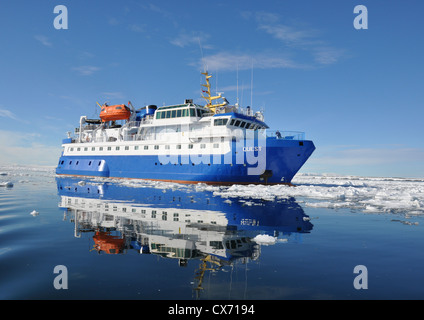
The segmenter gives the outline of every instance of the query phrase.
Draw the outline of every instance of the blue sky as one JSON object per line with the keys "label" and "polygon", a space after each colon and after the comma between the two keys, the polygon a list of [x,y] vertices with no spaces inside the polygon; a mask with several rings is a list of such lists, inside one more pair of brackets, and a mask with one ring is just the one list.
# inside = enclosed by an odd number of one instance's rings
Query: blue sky
{"label": "blue sky", "polygon": [[[0,0],[0,147],[0,164],[56,165],[61,149],[61,139],[78,124],[80,115],[95,117],[99,112],[96,102],[125,103],[129,100],[138,108],[146,104],[177,104],[190,97],[201,104],[200,93],[202,54],[211,74],[213,86],[232,103],[236,102],[237,68],[239,83],[239,98],[242,104],[264,109],[266,121],[272,129],[305,131],[307,138],[313,140],[317,149],[301,172],[375,176],[424,177],[423,81],[424,63],[423,19],[424,3],[418,0],[328,1],[194,1],[91,1]],[[353,25],[355,5],[364,4],[368,10],[368,30],[356,30]],[[58,30],[53,27],[55,5],[65,5],[68,10],[68,30]]]}

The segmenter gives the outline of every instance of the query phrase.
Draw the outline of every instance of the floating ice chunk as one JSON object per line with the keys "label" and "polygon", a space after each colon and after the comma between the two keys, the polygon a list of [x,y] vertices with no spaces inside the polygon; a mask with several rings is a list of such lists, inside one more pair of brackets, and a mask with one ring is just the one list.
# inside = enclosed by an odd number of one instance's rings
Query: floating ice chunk
{"label": "floating ice chunk", "polygon": [[277,239],[276,237],[268,236],[270,235],[261,234],[256,236],[252,239],[252,240],[257,243],[261,245],[272,245],[276,243]]}
{"label": "floating ice chunk", "polygon": [[11,182],[0,182],[0,187],[4,187],[8,188],[13,187],[13,183]]}
{"label": "floating ice chunk", "polygon": [[35,216],[40,215],[38,214],[40,213],[35,210],[34,210],[30,213],[32,216]]}

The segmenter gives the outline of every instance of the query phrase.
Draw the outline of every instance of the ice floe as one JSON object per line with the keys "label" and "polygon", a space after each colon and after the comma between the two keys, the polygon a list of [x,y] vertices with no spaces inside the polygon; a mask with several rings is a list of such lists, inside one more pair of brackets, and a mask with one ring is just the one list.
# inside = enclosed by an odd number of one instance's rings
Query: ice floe
{"label": "ice floe", "polygon": [[[166,190],[179,190],[189,192],[212,192],[214,196],[222,197],[228,203],[236,201],[240,202],[247,206],[255,205],[258,203],[251,200],[277,201],[293,197],[300,204],[305,207],[326,208],[336,209],[345,208],[370,213],[401,213],[407,215],[424,215],[424,179],[371,177],[346,176],[326,174],[297,174],[292,181],[295,187],[283,185],[250,185],[212,186],[203,184],[191,185],[185,185],[174,183],[139,180],[127,180],[107,178],[101,178],[87,179],[93,184],[106,182],[122,184],[129,187],[142,188],[156,188]],[[2,166],[0,170],[2,179],[8,179],[0,182],[2,186],[6,186],[15,177],[30,176],[54,177],[54,167],[20,167],[14,166],[8,167]],[[84,184],[86,179],[79,181],[80,185]]]}
{"label": "ice floe", "polygon": [[297,186],[275,185],[270,186],[254,185],[234,185],[226,188],[205,186],[205,190],[213,191],[214,195],[229,199],[237,198],[242,199],[262,199],[268,201],[277,201],[281,199],[292,197],[305,206],[337,209],[342,208],[355,209],[371,213],[385,212],[394,213],[403,213],[411,215],[417,215],[424,214],[424,179],[383,178],[365,177],[299,174],[292,182]]}
{"label": "ice floe", "polygon": [[9,181],[5,181],[7,182],[0,182],[0,187],[4,187],[9,188],[13,187],[13,183]]}

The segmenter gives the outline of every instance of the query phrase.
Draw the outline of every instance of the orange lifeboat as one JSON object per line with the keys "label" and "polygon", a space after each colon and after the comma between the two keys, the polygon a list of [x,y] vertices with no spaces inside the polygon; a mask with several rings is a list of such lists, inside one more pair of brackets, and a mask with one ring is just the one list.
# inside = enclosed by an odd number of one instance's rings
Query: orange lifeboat
{"label": "orange lifeboat", "polygon": [[100,117],[102,121],[103,122],[119,120],[127,120],[129,119],[131,115],[131,111],[130,110],[127,106],[123,104],[119,105],[113,105],[109,106],[105,103],[101,108]]}
{"label": "orange lifeboat", "polygon": [[124,248],[125,240],[120,238],[116,236],[111,235],[107,232],[97,231],[93,238],[95,244],[94,247],[100,254],[101,250],[107,254],[117,254],[122,253],[122,252]]}

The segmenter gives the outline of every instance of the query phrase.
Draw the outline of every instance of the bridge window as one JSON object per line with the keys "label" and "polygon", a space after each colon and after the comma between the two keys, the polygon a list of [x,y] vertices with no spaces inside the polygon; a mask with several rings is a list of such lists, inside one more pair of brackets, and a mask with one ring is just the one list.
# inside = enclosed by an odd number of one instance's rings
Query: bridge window
{"label": "bridge window", "polygon": [[214,121],[214,125],[217,126],[223,126],[227,124],[228,120],[227,118],[223,119],[223,118],[219,119],[215,119]]}

